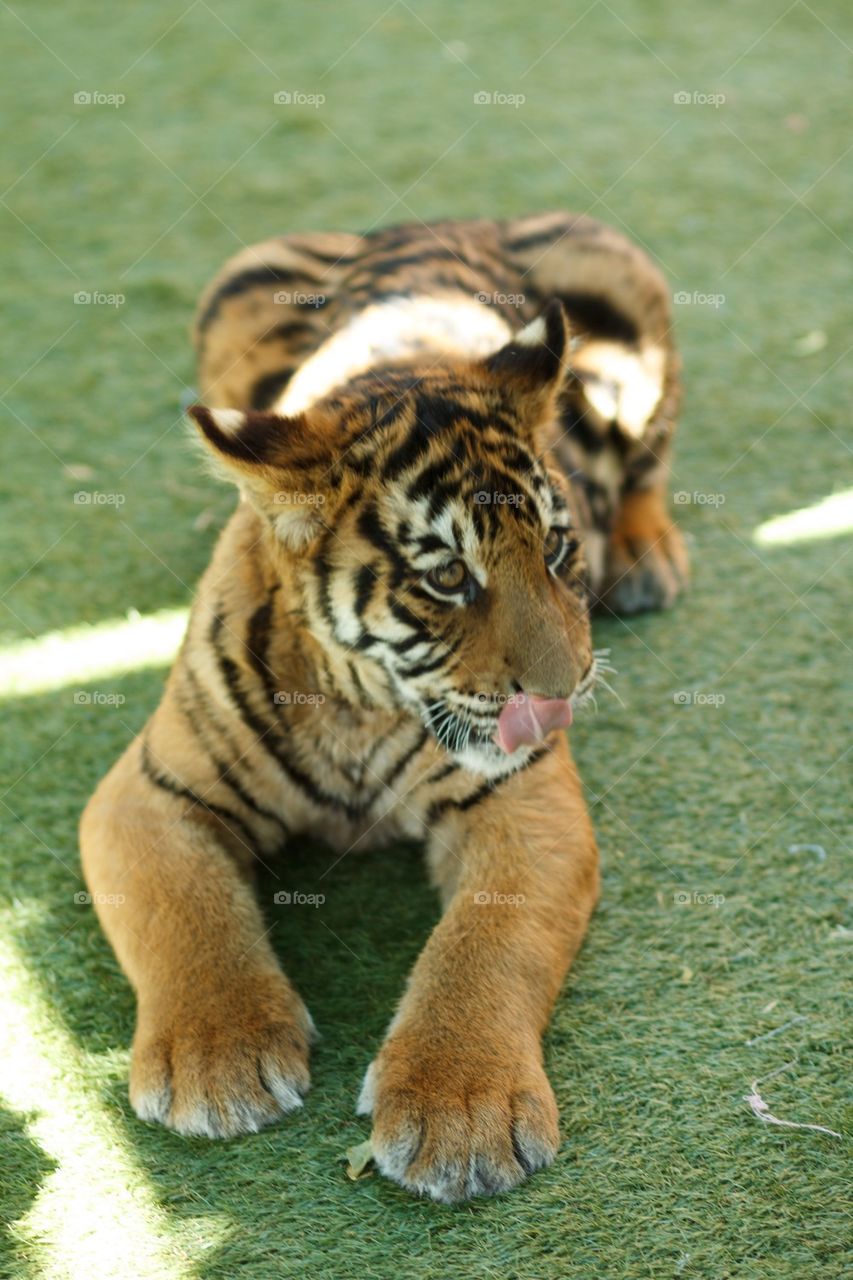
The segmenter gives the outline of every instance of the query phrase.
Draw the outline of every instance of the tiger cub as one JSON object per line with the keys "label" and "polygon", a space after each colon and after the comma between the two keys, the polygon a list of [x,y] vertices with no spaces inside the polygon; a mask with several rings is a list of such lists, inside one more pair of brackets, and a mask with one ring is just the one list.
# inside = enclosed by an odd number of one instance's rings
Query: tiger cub
{"label": "tiger cub", "polygon": [[624,238],[588,218],[554,214],[512,220],[417,224],[364,235],[322,234],[276,238],[234,258],[202,297],[196,327],[203,406],[190,412],[215,470],[238,485],[241,498],[201,581],[184,642],[159,707],[90,799],[81,823],[82,864],[96,903],[122,895],[100,918],[139,1000],[129,1091],[136,1114],[188,1135],[227,1137],[257,1130],[303,1104],[314,1024],[278,962],[252,885],[256,866],[272,867],[290,838],[310,831],[340,851],[402,838],[421,840],[443,909],[362,1084],[357,1110],[372,1117],[372,1146],[380,1171],[410,1190],[447,1202],[504,1191],[553,1160],[559,1144],[556,1102],[543,1068],[540,1040],[563,977],[583,938],[598,892],[597,847],[564,731],[598,676],[590,638],[590,606],[625,612],[671,604],[687,577],[683,543],[667,512],[665,476],[680,387],[666,286],[647,258]]}

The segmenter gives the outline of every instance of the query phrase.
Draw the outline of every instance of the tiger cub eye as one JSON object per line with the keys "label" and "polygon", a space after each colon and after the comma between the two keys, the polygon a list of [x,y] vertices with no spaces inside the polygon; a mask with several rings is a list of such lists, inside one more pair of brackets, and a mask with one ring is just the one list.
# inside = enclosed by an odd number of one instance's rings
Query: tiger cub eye
{"label": "tiger cub eye", "polygon": [[564,530],[559,528],[551,528],[545,537],[543,546],[545,559],[547,563],[552,563],[559,557],[564,547],[566,539],[566,534]]}
{"label": "tiger cub eye", "polygon": [[431,570],[429,576],[432,585],[442,591],[451,592],[460,590],[468,579],[468,571],[462,560],[454,559]]}

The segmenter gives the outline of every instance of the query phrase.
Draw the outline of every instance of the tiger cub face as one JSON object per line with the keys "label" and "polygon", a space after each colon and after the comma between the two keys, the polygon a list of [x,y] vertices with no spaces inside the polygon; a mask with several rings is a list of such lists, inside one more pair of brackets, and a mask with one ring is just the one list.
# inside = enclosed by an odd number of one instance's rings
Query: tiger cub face
{"label": "tiger cub face", "polygon": [[209,449],[269,523],[283,576],[298,584],[307,625],[326,650],[332,671],[346,669],[375,703],[410,709],[461,765],[492,778],[522,766],[548,728],[570,721],[572,699],[587,690],[593,676],[583,554],[573,523],[566,482],[546,452],[565,366],[567,334],[563,310],[557,302],[495,354],[479,360],[424,360],[370,370],[295,416],[197,408],[191,410]]}

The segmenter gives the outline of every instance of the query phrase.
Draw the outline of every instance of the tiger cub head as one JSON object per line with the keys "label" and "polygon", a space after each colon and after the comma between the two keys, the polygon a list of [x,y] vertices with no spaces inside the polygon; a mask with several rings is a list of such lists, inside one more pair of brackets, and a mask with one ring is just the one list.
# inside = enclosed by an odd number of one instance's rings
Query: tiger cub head
{"label": "tiger cub head", "polygon": [[555,402],[566,373],[567,327],[560,303],[552,302],[540,316],[489,357],[415,361],[378,367],[352,380],[296,416],[196,407],[190,411],[219,467],[238,483],[267,524],[283,578],[298,586],[306,625],[326,650],[331,671],[347,671],[376,704],[410,709],[459,764],[492,778],[521,766],[549,730],[570,723],[572,704],[591,684],[593,668],[583,554],[570,506],[567,482],[547,452],[557,419]]}

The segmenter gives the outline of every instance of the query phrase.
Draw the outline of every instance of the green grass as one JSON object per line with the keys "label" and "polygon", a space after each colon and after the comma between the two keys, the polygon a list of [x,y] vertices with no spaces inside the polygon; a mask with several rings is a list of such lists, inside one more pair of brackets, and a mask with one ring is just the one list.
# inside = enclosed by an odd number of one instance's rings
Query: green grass
{"label": "green grass", "polygon": [[[672,488],[725,499],[680,508],[694,556],[694,590],[672,615],[600,624],[597,643],[611,645],[624,709],[608,698],[572,732],[603,848],[604,898],[546,1040],[566,1138],[555,1166],[507,1198],[453,1209],[416,1201],[377,1177],[348,1183],[338,1156],[367,1131],[352,1114],[356,1086],[436,911],[414,848],[344,860],[322,884],[328,901],[274,936],[323,1033],[305,1112],[260,1136],[221,1146],[182,1140],[134,1119],[125,1093],[134,1002],[89,908],[81,905],[75,820],[91,788],[156,704],[164,668],[66,680],[37,655],[30,690],[3,703],[6,896],[3,935],[0,1174],[5,1231],[0,1274],[18,1277],[337,1277],[714,1278],[839,1277],[852,1266],[843,1216],[845,1143],[819,1133],[763,1126],[742,1101],[753,1079],[792,1064],[760,1087],[775,1114],[850,1132],[840,1056],[849,818],[842,679],[849,670],[849,536],[759,548],[755,526],[843,489],[849,469],[851,287],[848,83],[852,28],[845,0],[674,5],[625,0],[569,11],[502,0],[336,6],[233,0],[117,7],[48,0],[0,12],[12,72],[0,84],[4,114],[17,120],[6,146],[6,289],[2,643],[12,646],[57,630],[184,606],[233,498],[204,477],[184,443],[179,407],[194,374],[187,331],[196,294],[227,254],[272,232],[572,206],[628,227],[657,255],[677,291],[725,295],[724,304],[677,307],[688,392]],[[328,856],[304,847],[285,872],[300,889],[318,888]],[[274,92],[324,93],[323,106],[274,107]],[[79,90],[126,94],[122,107],[73,105]],[[74,305],[78,290],[125,294],[122,307]],[[474,105],[481,90],[527,95],[521,107]],[[723,106],[673,104],[675,92],[726,94]],[[79,489],[122,495],[122,506],[74,504]],[[123,696],[123,705],[74,702],[79,690]],[[675,704],[680,691],[724,696],[724,704]],[[694,894],[724,895],[718,907],[691,901]]]}

